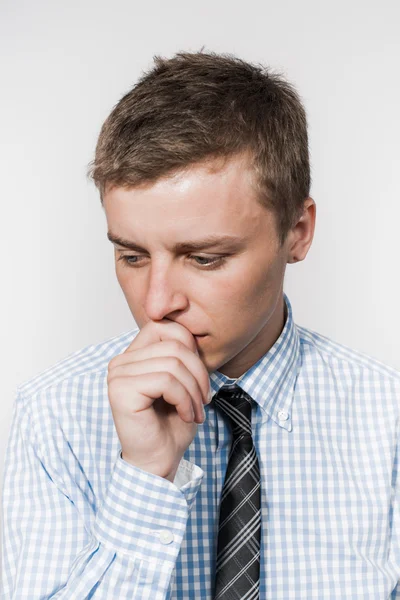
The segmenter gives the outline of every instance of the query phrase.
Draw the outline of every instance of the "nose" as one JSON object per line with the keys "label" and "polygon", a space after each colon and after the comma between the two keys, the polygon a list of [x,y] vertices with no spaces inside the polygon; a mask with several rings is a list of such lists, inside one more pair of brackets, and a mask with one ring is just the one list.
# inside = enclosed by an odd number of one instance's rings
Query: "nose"
{"label": "nose", "polygon": [[188,305],[188,298],[183,288],[184,284],[182,273],[182,269],[177,265],[175,267],[164,261],[153,262],[148,272],[148,280],[144,308],[146,313],[151,320],[157,321],[164,318],[173,312],[185,310]]}

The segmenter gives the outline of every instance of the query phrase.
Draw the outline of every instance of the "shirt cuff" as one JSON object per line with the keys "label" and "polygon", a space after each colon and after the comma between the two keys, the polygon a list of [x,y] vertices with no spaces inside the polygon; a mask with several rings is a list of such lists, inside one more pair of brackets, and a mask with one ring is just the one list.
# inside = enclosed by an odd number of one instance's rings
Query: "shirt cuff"
{"label": "shirt cuff", "polygon": [[200,469],[194,464],[182,458],[179,464],[173,483],[179,489],[184,493],[189,502],[189,496],[187,496],[188,487],[187,486],[190,482],[195,480],[196,476],[195,473],[197,472],[194,470],[199,469],[203,475],[202,469]]}
{"label": "shirt cuff", "polygon": [[120,450],[112,472],[107,491],[96,516],[93,533],[99,541],[121,553],[148,561],[148,559],[165,561],[175,564],[186,528],[187,520],[204,475],[204,471],[196,465],[186,460],[181,460],[173,483],[163,478],[145,471],[123,460]]}

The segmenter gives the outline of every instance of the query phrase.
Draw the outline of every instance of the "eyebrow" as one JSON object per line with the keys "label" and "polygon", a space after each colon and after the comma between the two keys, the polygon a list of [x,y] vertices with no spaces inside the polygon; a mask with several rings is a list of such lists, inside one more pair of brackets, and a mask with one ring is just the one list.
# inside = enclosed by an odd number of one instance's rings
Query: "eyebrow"
{"label": "eyebrow", "polygon": [[[246,240],[240,237],[228,235],[217,235],[213,234],[202,239],[176,243],[173,247],[174,252],[194,251],[216,246],[227,248],[233,248],[243,246]],[[134,242],[118,236],[109,231],[107,233],[108,238],[114,245],[118,245],[128,249],[140,252],[146,252],[148,251]]]}

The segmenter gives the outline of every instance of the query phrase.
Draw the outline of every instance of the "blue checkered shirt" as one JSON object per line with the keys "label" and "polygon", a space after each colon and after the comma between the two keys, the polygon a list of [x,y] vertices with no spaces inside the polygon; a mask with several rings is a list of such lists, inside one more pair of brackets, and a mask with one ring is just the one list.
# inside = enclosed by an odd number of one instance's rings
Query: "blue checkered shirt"
{"label": "blue checkered shirt", "polygon": [[[207,418],[184,455],[173,483],[124,462],[107,395],[108,362],[127,348],[139,331],[134,329],[104,342],[79,350],[17,388],[12,424],[5,457],[3,489],[3,564],[2,599],[125,600],[211,600],[215,568],[219,503],[231,442],[231,430],[212,402],[205,409]],[[397,480],[400,414],[400,373],[376,360],[294,323],[291,305],[285,293],[287,316],[282,334],[268,352],[242,376],[233,381],[217,371],[209,375],[213,391],[235,381],[254,399],[252,419],[254,441],[259,458],[262,482],[261,600],[392,600],[400,598],[400,484]]]}

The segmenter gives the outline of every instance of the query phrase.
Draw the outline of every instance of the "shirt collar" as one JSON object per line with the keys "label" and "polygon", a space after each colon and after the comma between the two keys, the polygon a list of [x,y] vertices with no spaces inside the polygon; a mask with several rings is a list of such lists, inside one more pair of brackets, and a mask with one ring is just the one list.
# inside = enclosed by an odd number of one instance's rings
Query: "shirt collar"
{"label": "shirt collar", "polygon": [[[295,386],[300,366],[300,347],[299,334],[293,319],[292,307],[287,295],[283,293],[287,311],[285,325],[279,337],[270,349],[246,372],[236,379],[232,379],[217,371],[210,373],[210,382],[213,395],[218,392],[223,385],[236,383],[254,399],[261,409],[261,423],[271,418],[278,426],[292,432],[292,406]],[[214,401],[204,407],[207,420],[209,408],[214,407]]]}

